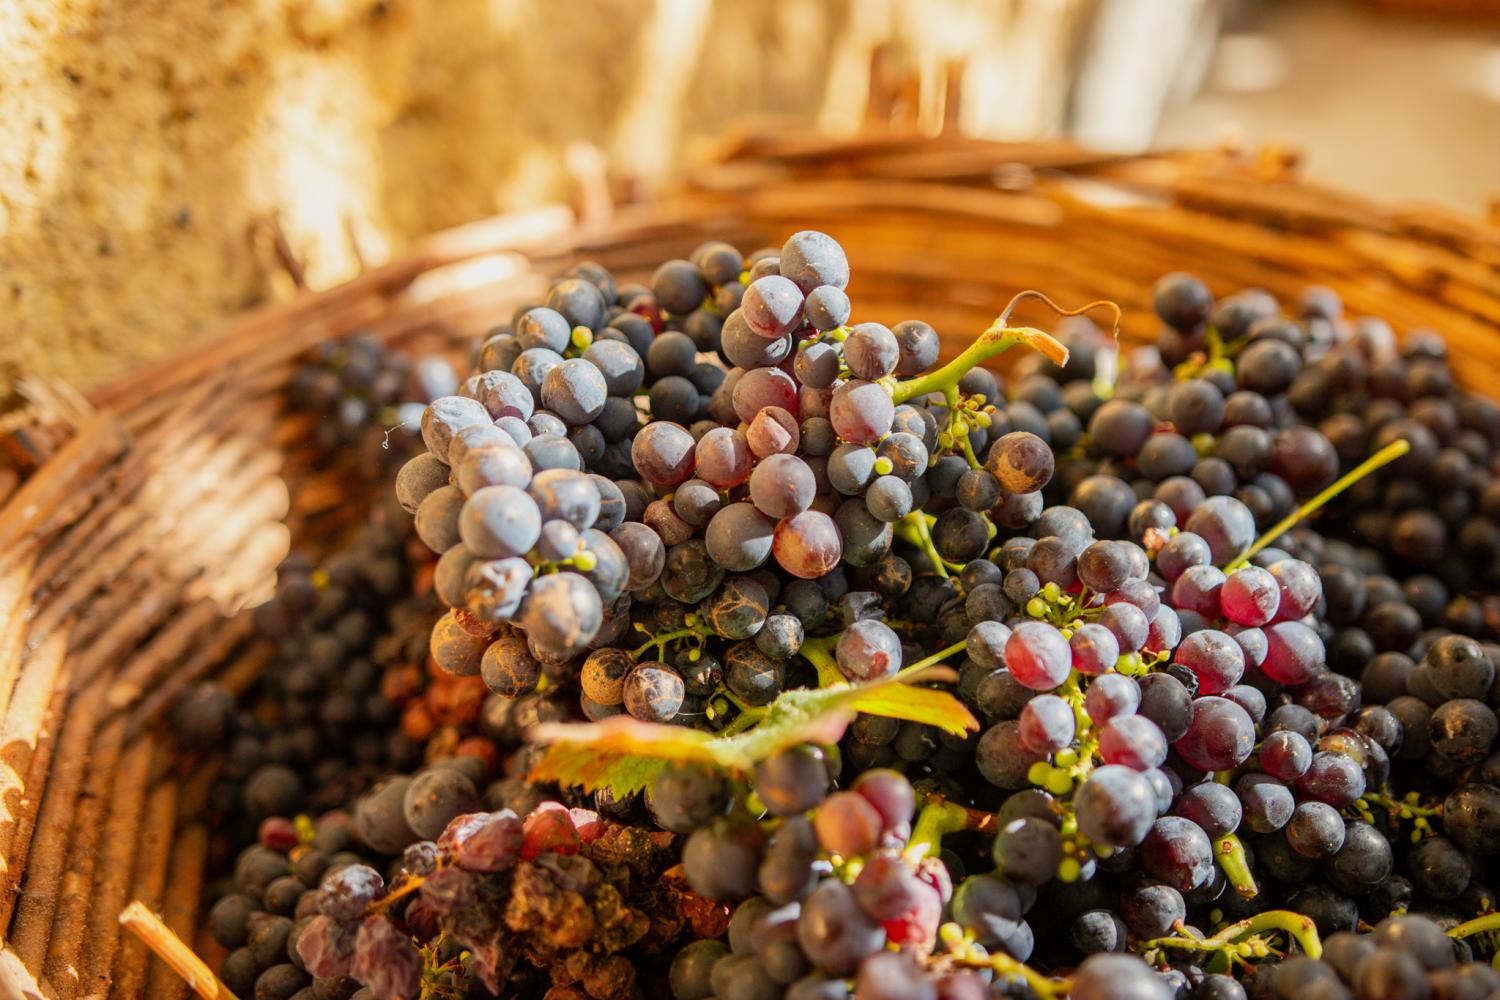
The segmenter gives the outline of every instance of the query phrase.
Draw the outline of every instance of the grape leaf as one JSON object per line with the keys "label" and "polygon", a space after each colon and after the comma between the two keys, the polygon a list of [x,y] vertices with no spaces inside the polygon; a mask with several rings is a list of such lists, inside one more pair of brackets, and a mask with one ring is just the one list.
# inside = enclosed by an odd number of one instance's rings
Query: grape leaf
{"label": "grape leaf", "polygon": [[[607,787],[622,796],[645,787],[668,761],[699,761],[742,773],[779,750],[805,743],[836,743],[858,712],[933,725],[955,735],[978,729],[978,722],[957,698],[943,690],[911,686],[909,676],[858,684],[782,692],[753,729],[730,737],[717,737],[680,726],[647,723],[621,716],[586,724],[541,724],[529,732],[530,740],[549,745],[530,777],[593,789]],[[921,680],[952,679],[952,671],[933,669],[920,672]]]}

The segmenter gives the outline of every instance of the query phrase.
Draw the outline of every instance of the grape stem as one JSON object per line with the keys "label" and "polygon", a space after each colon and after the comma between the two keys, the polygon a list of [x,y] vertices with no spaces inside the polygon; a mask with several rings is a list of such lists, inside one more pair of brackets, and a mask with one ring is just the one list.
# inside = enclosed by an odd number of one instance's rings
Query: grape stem
{"label": "grape stem", "polygon": [[961,640],[909,666],[904,668],[895,675],[895,679],[904,683],[913,681],[918,674],[939,663],[948,657],[965,650],[967,644],[965,640]]}
{"label": "grape stem", "polygon": [[949,923],[940,930],[940,934],[951,950],[949,955],[935,958],[946,958],[962,967],[988,969],[1003,977],[1022,979],[1039,1000],[1060,1000],[1068,995],[1072,981],[1050,979],[1025,964],[1000,951],[991,954],[975,947],[972,932],[961,930],[957,924]]}
{"label": "grape stem", "polygon": [[938,575],[944,578],[950,577],[944,561],[936,551],[925,516],[922,511],[912,511],[903,517],[897,526],[911,543],[925,552]]}
{"label": "grape stem", "polygon": [[238,1000],[235,994],[214,974],[209,966],[169,927],[148,907],[140,900],[134,900],[119,915],[119,922],[144,943],[169,967],[180,976],[197,995],[205,1000]]}
{"label": "grape stem", "polygon": [[829,650],[836,642],[837,636],[818,639],[811,638],[805,639],[800,649],[801,655],[817,669],[820,689],[847,683],[834,658]]}
{"label": "grape stem", "polygon": [[1226,574],[1245,566],[1254,556],[1296,525],[1320,509],[1351,486],[1410,451],[1410,444],[1404,439],[1398,439],[1385,447],[1307,501],[1257,539],[1242,553],[1222,569]]}
{"label": "grape stem", "polygon": [[1013,327],[1008,325],[1011,313],[1020,303],[1029,299],[1039,300],[1060,316],[1076,316],[1098,308],[1105,308],[1112,311],[1114,318],[1113,328],[1117,333],[1121,316],[1120,306],[1108,301],[1095,301],[1073,310],[1064,309],[1040,292],[1027,290],[1017,294],[996,319],[973,343],[955,358],[938,370],[897,384],[893,391],[893,400],[897,405],[928,393],[937,392],[947,393],[967,372],[1016,345],[1024,345],[1040,352],[1059,367],[1066,364],[1069,354],[1067,347],[1046,332],[1030,327]]}
{"label": "grape stem", "polygon": [[1227,925],[1211,937],[1201,938],[1178,936],[1155,939],[1142,944],[1143,949],[1170,948],[1184,950],[1224,952],[1233,948],[1237,942],[1271,931],[1281,931],[1294,940],[1308,957],[1316,959],[1322,955],[1322,944],[1315,925],[1310,918],[1288,910],[1270,910]]}
{"label": "grape stem", "polygon": [[1483,933],[1500,931],[1500,913],[1492,913],[1469,920],[1452,928],[1447,932],[1449,936],[1460,939]]}
{"label": "grape stem", "polygon": [[1230,883],[1241,896],[1248,899],[1258,894],[1259,890],[1248,864],[1247,856],[1242,841],[1233,833],[1227,833],[1214,843],[1214,855],[1217,863]]}
{"label": "grape stem", "polygon": [[932,796],[923,804],[904,853],[908,860],[917,862],[930,855],[935,855],[940,849],[942,838],[946,835],[964,829],[968,826],[968,810],[963,806],[947,801],[940,796]]}

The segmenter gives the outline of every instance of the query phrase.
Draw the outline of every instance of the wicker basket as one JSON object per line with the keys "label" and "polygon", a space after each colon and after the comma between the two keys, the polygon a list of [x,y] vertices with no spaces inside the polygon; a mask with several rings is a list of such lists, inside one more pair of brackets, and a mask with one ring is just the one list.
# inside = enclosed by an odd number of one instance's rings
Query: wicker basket
{"label": "wicker basket", "polygon": [[1335,288],[1353,312],[1382,315],[1401,330],[1427,326],[1447,335],[1469,385],[1500,394],[1500,227],[1428,209],[1390,209],[1298,182],[1292,156],[1219,151],[1119,158],[1058,145],[1010,146],[890,131],[843,142],[771,131],[738,135],[676,195],[614,210],[596,200],[582,220],[563,207],[492,220],[442,234],[344,286],[255,311],[190,351],[79,398],[52,391],[3,441],[24,473],[0,480],[0,754],[0,925],[8,928],[0,964],[0,995],[96,996],[182,997],[188,987],[119,928],[117,918],[128,899],[143,898],[189,943],[195,940],[209,833],[200,818],[217,762],[177,757],[157,720],[187,683],[212,675],[240,688],[263,667],[269,652],[252,640],[246,609],[269,593],[275,564],[290,540],[307,552],[361,517],[366,505],[343,463],[311,446],[306,420],[286,413],[281,392],[299,352],[319,339],[362,326],[393,343],[458,348],[576,259],[593,258],[635,279],[712,235],[747,247],[780,242],[792,228],[826,228],[849,249],[860,315],[890,321],[920,315],[941,328],[950,350],[984,327],[1018,288],[1040,288],[1064,303],[1111,297],[1123,306],[1126,336],[1151,335],[1150,282],[1166,270],[1193,269],[1221,293],[1252,284],[1289,297],[1311,282]]}

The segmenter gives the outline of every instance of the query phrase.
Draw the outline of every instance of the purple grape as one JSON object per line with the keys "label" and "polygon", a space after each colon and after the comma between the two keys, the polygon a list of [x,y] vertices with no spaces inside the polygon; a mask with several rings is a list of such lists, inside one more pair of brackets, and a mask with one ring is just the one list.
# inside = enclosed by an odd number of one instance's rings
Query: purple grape
{"label": "purple grape", "polygon": [[1018,682],[1035,691],[1050,691],[1064,682],[1070,673],[1072,662],[1071,648],[1058,629],[1043,622],[1028,621],[1017,624],[1005,646],[1006,667]]}
{"label": "purple grape", "polygon": [[1210,696],[1194,699],[1192,719],[1187,731],[1172,743],[1179,755],[1193,767],[1207,771],[1228,770],[1244,762],[1253,751],[1255,738],[1254,724],[1243,708],[1221,697]]}

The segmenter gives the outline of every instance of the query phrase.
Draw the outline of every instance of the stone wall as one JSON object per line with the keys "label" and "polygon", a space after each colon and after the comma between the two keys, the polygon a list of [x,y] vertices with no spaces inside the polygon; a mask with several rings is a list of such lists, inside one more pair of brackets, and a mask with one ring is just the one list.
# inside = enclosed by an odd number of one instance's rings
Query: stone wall
{"label": "stone wall", "polygon": [[[273,278],[267,255],[252,237],[274,216],[317,288],[347,277],[356,267],[349,231],[379,258],[428,231],[565,193],[564,150],[588,140],[631,175],[670,176],[693,137],[711,135],[735,116],[762,112],[835,123],[848,117],[873,44],[903,35],[928,53],[995,45],[993,35],[1024,4],[950,0],[8,0],[0,5],[0,391],[22,373],[56,374],[81,387],[167,349],[267,296]],[[1052,17],[1079,6],[1077,0],[1045,0]]]}

